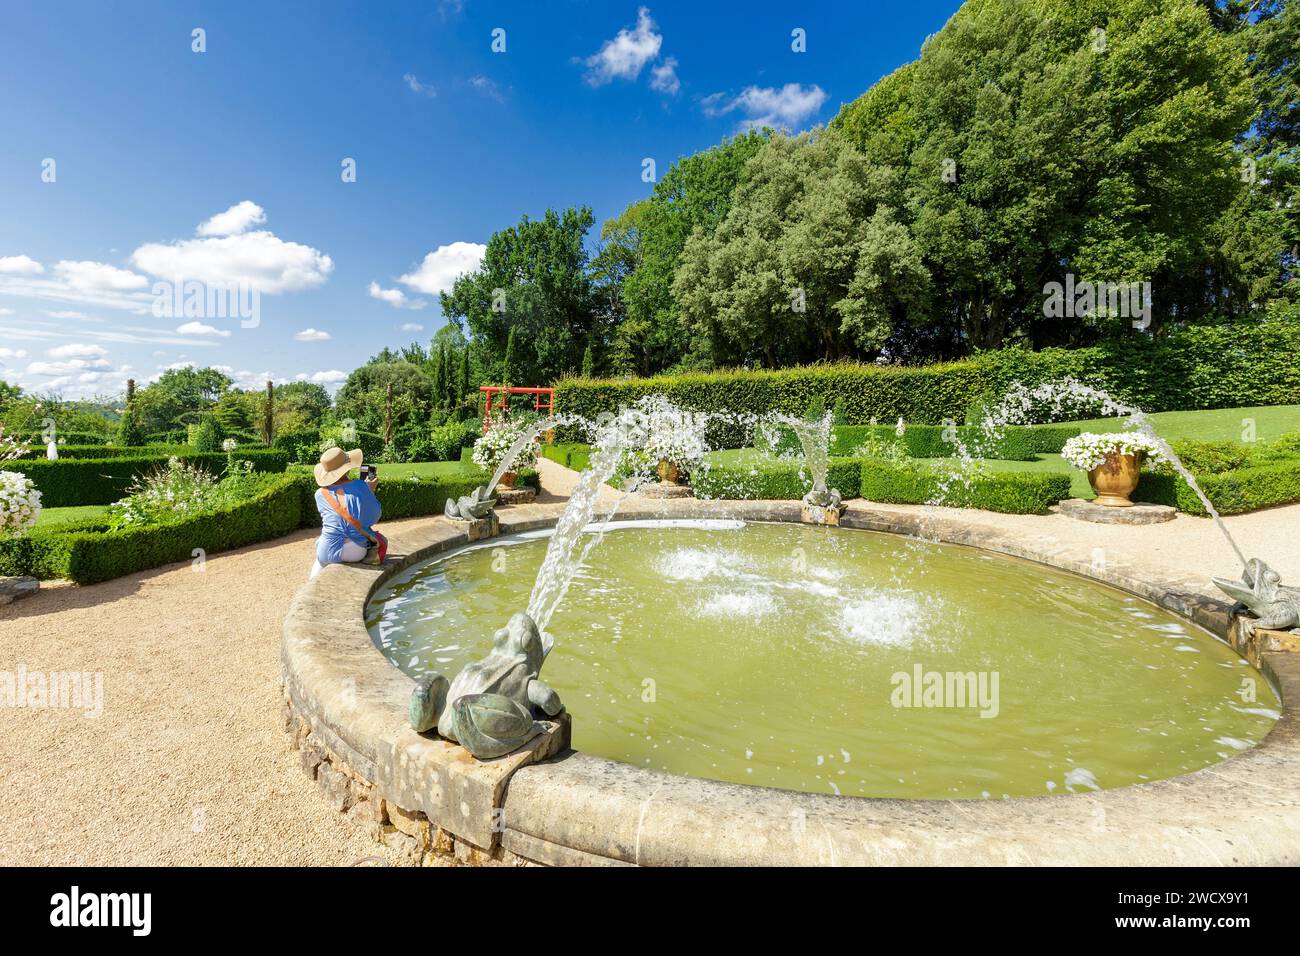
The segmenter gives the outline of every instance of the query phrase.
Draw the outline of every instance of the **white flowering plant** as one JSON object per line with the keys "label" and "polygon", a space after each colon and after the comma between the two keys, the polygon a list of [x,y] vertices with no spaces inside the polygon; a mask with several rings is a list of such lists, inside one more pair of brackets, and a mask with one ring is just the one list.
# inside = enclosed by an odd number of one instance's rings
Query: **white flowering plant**
{"label": "white flowering plant", "polygon": [[[474,462],[490,472],[495,471],[515,443],[534,423],[522,415],[509,418],[494,420],[488,431],[474,443],[472,457]],[[535,465],[537,458],[537,443],[533,441],[525,444],[511,464],[511,469],[516,472]]]}
{"label": "white flowering plant", "polygon": [[645,443],[642,450],[647,458],[656,464],[660,461],[667,461],[688,472],[700,463],[709,449],[706,438],[707,417],[675,407],[664,395],[643,396],[634,406],[644,417],[642,421],[646,430]]}
{"label": "white flowering plant", "polygon": [[229,453],[234,451],[238,446],[237,440],[233,438],[227,438],[222,441],[221,447],[224,452]]}
{"label": "white flowering plant", "polygon": [[1139,460],[1147,458],[1154,462],[1163,461],[1163,454],[1157,443],[1148,436],[1139,432],[1128,431],[1112,433],[1083,433],[1067,440],[1062,450],[1062,457],[1075,467],[1085,471],[1090,471],[1102,465],[1110,454],[1139,456]]}
{"label": "white flowering plant", "polygon": [[216,480],[207,470],[172,457],[165,466],[134,480],[129,488],[127,496],[108,507],[108,522],[113,529],[161,524],[176,519],[214,509],[221,499]]}
{"label": "white flowering plant", "polygon": [[19,533],[35,524],[41,512],[41,493],[30,478],[21,473],[0,470],[0,535],[10,535]]}

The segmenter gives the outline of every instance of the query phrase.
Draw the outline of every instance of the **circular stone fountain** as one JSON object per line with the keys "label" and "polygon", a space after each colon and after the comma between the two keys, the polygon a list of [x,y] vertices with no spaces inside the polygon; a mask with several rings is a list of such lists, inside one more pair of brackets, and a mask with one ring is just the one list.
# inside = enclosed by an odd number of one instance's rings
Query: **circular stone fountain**
{"label": "circular stone fountain", "polygon": [[[709,864],[816,863],[1274,863],[1300,860],[1300,746],[1292,704],[1300,694],[1296,655],[1265,653],[1257,673],[1214,637],[1228,632],[1227,608],[1200,581],[1155,579],[1113,562],[1106,568],[956,519],[928,520],[927,535],[983,549],[945,547],[855,531],[758,524],[616,530],[598,546],[548,628],[556,642],[543,671],[572,712],[573,751],[567,726],[504,758],[478,762],[447,741],[417,734],[405,723],[412,676],[435,666],[454,672],[526,597],[544,540],[560,509],[528,505],[502,517],[503,538],[466,550],[466,534],[441,521],[401,533],[392,550],[402,556],[382,571],[333,565],[304,588],[285,622],[284,657],[289,726],[308,769],[335,803],[423,855],[453,855],[466,862]],[[623,518],[702,517],[797,523],[800,504],[685,501],[623,508]],[[915,533],[916,519],[851,504],[843,527]],[[976,708],[925,695],[934,674],[971,673]],[[1124,591],[1101,587],[1078,576],[1098,577]]]}
{"label": "circular stone fountain", "polygon": [[[676,774],[808,792],[919,799],[1017,797],[1124,786],[1198,770],[1256,744],[1274,726],[1280,702],[1264,680],[1224,643],[1166,611],[1083,578],[960,547],[928,544],[870,532],[736,521],[695,524],[640,522],[614,523],[570,589],[550,628],[556,645],[544,673],[573,716],[573,746],[584,752]],[[368,628],[385,657],[415,679],[455,671],[488,652],[496,625],[526,603],[547,545],[540,530],[459,550],[394,577],[369,602]],[[1248,704],[1236,696],[1244,680],[1256,680],[1261,692]]]}

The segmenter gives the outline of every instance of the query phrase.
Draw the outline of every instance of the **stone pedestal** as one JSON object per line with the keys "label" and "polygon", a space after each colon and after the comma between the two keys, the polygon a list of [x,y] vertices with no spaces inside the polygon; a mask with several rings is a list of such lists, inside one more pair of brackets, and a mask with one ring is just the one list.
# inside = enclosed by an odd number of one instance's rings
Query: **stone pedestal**
{"label": "stone pedestal", "polygon": [[494,492],[498,505],[528,504],[534,501],[536,497],[536,491],[530,487],[520,487],[506,490],[499,489]]}
{"label": "stone pedestal", "polygon": [[1097,504],[1089,500],[1075,498],[1061,501],[1057,507],[1060,513],[1079,520],[1105,524],[1148,525],[1172,520],[1177,514],[1177,510],[1169,506],[1146,503],[1135,503],[1129,507],[1113,507]]}
{"label": "stone pedestal", "polygon": [[27,576],[2,576],[0,580],[0,605],[5,605],[22,598],[36,593],[39,588],[39,582],[36,578]]}
{"label": "stone pedestal", "polygon": [[693,489],[689,486],[664,482],[646,483],[638,490],[642,496],[654,499],[669,499],[688,498],[694,496]]}
{"label": "stone pedestal", "polygon": [[470,520],[454,519],[448,519],[458,528],[462,529],[466,533],[468,541],[472,542],[496,536],[500,534],[500,527],[498,515],[493,511],[483,518]]}
{"label": "stone pedestal", "polygon": [[801,506],[801,522],[811,524],[829,526],[839,526],[841,516],[846,507],[842,504],[832,507],[827,507],[805,503]]}
{"label": "stone pedestal", "polygon": [[1241,628],[1242,621],[1250,619],[1242,616],[1236,616],[1233,621],[1229,634],[1231,645],[1253,665],[1258,668],[1261,662],[1261,655],[1265,652],[1283,652],[1300,653],[1300,636],[1286,631],[1261,628],[1256,628],[1248,639]]}

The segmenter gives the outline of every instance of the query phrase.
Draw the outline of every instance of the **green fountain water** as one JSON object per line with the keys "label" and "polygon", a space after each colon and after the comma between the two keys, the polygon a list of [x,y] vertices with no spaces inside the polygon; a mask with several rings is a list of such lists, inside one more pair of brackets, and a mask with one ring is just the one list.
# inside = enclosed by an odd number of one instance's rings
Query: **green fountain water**
{"label": "green fountain water", "polygon": [[[1279,700],[1264,678],[1214,637],[1143,601],[1075,576],[975,550],[916,542],[868,532],[738,522],[704,527],[614,527],[576,580],[548,629],[556,640],[544,674],[573,714],[576,749],[672,773],[813,792],[905,798],[1001,798],[1117,787],[1178,775],[1210,765],[1257,743],[1277,720]],[[487,650],[493,630],[527,602],[547,544],[540,536],[493,540],[416,568],[395,580],[371,601],[368,623],[376,643],[394,664],[413,676],[454,672]]]}

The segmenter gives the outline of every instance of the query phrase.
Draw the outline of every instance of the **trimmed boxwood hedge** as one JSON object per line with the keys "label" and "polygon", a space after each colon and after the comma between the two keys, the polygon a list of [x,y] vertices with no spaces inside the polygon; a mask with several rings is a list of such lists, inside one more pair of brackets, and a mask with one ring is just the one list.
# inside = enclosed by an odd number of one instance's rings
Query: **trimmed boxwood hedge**
{"label": "trimmed boxwood hedge", "polygon": [[[1196,474],[1197,482],[1219,512],[1226,515],[1245,513],[1269,507],[1300,502],[1300,459],[1209,474]],[[1190,486],[1180,477],[1174,474],[1144,471],[1133,495],[1134,500],[1174,506],[1186,513],[1205,517],[1208,513]]]}
{"label": "trimmed boxwood hedge", "polygon": [[[692,474],[691,483],[697,497],[747,500],[770,499],[786,500],[802,498],[808,489],[808,478],[800,476],[802,461],[790,459],[758,461],[752,459],[734,463],[714,462]],[[828,487],[839,489],[846,499],[854,496],[859,483],[860,460],[848,458],[831,458],[828,470]]]}
{"label": "trimmed boxwood hedge", "polygon": [[1157,340],[1135,333],[1088,348],[1032,351],[1013,349],[986,352],[962,361],[917,367],[829,364],[773,371],[730,371],[620,380],[562,379],[555,384],[556,412],[594,418],[602,412],[614,412],[647,394],[662,393],[684,408],[701,411],[802,414],[816,400],[842,411],[844,424],[863,425],[872,421],[891,422],[902,416],[908,423],[941,424],[946,419],[963,422],[971,405],[990,395],[1002,395],[1013,381],[1033,385],[1071,375],[1149,412],[1300,403],[1300,320],[1281,318],[1273,321],[1192,327]]}
{"label": "trimmed boxwood hedge", "polygon": [[[93,432],[56,430],[54,438],[59,442],[74,445],[94,445],[105,446],[111,442],[112,438],[107,435]],[[43,449],[47,442],[43,436],[44,432],[39,430],[29,435],[28,439],[34,448]]]}
{"label": "trimmed boxwood hedge", "polygon": [[975,508],[1013,514],[1044,514],[1053,505],[1070,496],[1070,476],[1062,473],[1016,472],[989,474],[975,477],[969,486],[954,480],[943,491],[942,502],[936,501],[940,493],[939,476],[925,467],[865,459],[861,464],[860,496],[869,501],[917,504],[933,502],[955,507]]}
{"label": "trimmed boxwood hedge", "polygon": [[268,475],[261,490],[244,502],[163,525],[111,531],[101,517],[38,529],[18,538],[0,539],[0,574],[28,574],[43,578],[66,578],[85,585],[177,561],[192,559],[196,548],[210,554],[285,535],[302,524],[302,499],[298,475]]}
{"label": "trimmed boxwood hedge", "polygon": [[[835,426],[829,453],[844,456],[851,455],[871,438],[879,442],[900,442],[907,455],[914,458],[944,458],[954,456],[958,446],[948,439],[954,437],[964,445],[971,454],[984,458],[1031,461],[1040,453],[1059,453],[1067,440],[1080,433],[1080,428],[1072,426],[1005,427],[995,436],[976,426],[953,426],[951,433],[948,426],[924,425],[907,426],[901,439],[896,433],[894,426]],[[788,440],[783,439],[782,447],[798,448],[797,440],[791,432]]]}
{"label": "trimmed boxwood hedge", "polygon": [[[109,458],[189,454],[195,451],[194,447],[183,444],[157,444],[142,446],[100,445],[85,444],[67,444],[58,446],[59,459],[104,459]],[[45,458],[45,447],[31,449],[26,457],[30,460],[40,460]]]}
{"label": "trimmed boxwood hedge", "polygon": [[[295,471],[264,477],[262,489],[246,502],[164,525],[111,531],[102,516],[37,528],[22,536],[0,539],[0,575],[28,574],[43,578],[66,578],[85,585],[168,563],[192,559],[195,547],[209,554],[282,536],[299,527],[320,527],[320,517],[314,501],[316,485],[309,472]],[[460,475],[381,481],[376,492],[384,509],[380,529],[385,521],[442,513],[447,496],[467,494],[485,480],[480,469],[466,469]]]}
{"label": "trimmed boxwood hedge", "polygon": [[[177,457],[185,461],[202,465],[215,474],[223,473],[230,457],[225,453],[200,454],[187,449],[182,453],[146,453],[143,448],[141,454],[112,458],[62,458],[53,462],[42,458],[22,458],[5,463],[5,469],[24,473],[34,481],[41,492],[43,507],[59,507],[111,503],[122,498],[136,477],[166,465],[169,457]],[[239,449],[231,454],[236,461],[250,460],[255,472],[278,473],[285,471],[288,459],[283,451],[263,449]]]}

